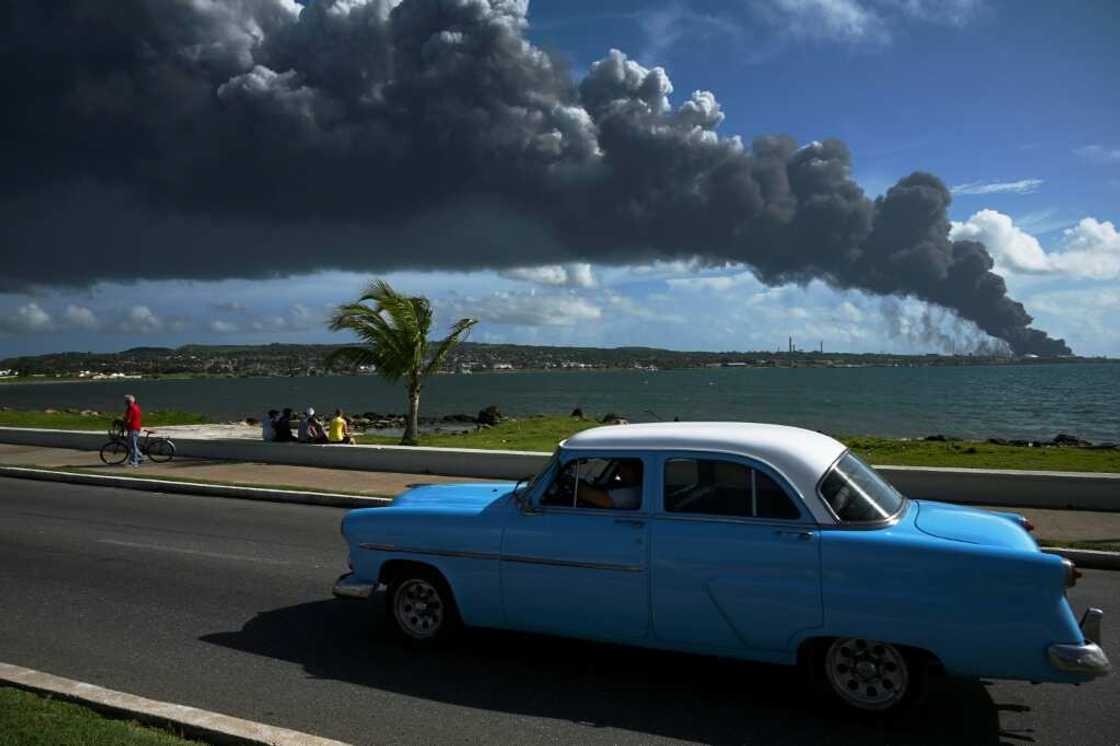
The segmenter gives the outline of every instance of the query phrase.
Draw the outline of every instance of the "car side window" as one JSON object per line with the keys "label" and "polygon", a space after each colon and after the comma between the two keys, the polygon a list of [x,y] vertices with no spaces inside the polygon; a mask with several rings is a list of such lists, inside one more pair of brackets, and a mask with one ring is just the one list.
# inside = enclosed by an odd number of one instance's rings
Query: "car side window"
{"label": "car side window", "polygon": [[541,504],[545,506],[636,510],[641,507],[643,487],[643,468],[641,459],[631,458],[586,458],[569,461],[559,468],[553,481],[541,496]]}
{"label": "car side window", "polygon": [[666,512],[734,517],[747,517],[788,520],[800,518],[800,511],[781,487],[766,473],[741,463],[716,459],[695,459],[682,458],[666,460],[664,474],[664,504]]}

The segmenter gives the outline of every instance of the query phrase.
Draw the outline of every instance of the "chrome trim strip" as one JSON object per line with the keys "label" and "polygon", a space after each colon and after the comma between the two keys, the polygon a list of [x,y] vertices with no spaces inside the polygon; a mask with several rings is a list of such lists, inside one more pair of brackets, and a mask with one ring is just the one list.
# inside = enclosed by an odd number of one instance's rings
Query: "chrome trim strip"
{"label": "chrome trim strip", "polygon": [[362,549],[374,551],[394,552],[425,555],[488,560],[495,560],[501,557],[496,553],[429,549],[385,544],[363,543],[358,546]]}
{"label": "chrome trim strip", "polygon": [[608,563],[586,562],[550,559],[524,556],[503,556],[502,561],[509,562],[589,569],[637,573],[643,572],[642,565],[628,565]]}
{"label": "chrome trim strip", "polygon": [[385,544],[363,543],[358,546],[366,550],[473,559],[488,560],[498,560],[509,562],[613,571],[628,572],[643,572],[642,565],[630,565],[553,559],[527,556],[502,556],[495,553],[426,549]]}
{"label": "chrome trim strip", "polygon": [[754,518],[747,516],[726,516],[702,514],[668,513],[654,515],[653,520],[660,521],[666,520],[673,521],[698,522],[729,523],[751,526],[783,528],[792,530],[797,528],[814,529],[820,528],[819,524],[801,519]]}

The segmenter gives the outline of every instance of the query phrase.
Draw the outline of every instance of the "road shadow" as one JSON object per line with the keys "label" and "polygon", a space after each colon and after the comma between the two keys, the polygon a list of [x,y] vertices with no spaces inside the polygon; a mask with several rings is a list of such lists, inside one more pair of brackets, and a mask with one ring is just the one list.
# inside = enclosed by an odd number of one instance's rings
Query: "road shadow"
{"label": "road shadow", "polygon": [[455,644],[442,650],[418,652],[394,642],[381,622],[381,599],[370,602],[323,600],[261,612],[239,630],[205,635],[200,640],[243,652],[299,663],[312,677],[341,681],[428,700],[519,715],[550,718],[671,738],[718,744],[766,743],[891,744],[940,745],[1022,743],[1031,739],[999,732],[999,711],[983,683],[934,678],[926,701],[901,717],[865,718],[832,708],[823,710],[794,668],[742,662],[492,630],[470,630]]}

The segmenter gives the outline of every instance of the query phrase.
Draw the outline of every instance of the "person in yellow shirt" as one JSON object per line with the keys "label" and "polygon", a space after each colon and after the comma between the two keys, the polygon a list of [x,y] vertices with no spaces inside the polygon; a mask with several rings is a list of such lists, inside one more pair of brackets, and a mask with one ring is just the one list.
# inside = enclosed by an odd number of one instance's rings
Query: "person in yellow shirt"
{"label": "person in yellow shirt", "polygon": [[349,428],[349,423],[345,418],[341,409],[336,409],[334,417],[329,421],[328,442],[333,443],[355,443]]}

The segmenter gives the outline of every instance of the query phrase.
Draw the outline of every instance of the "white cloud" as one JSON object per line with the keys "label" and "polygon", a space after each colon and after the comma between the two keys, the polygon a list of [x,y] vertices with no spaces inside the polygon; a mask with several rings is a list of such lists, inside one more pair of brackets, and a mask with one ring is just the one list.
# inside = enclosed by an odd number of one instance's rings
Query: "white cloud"
{"label": "white cloud", "polygon": [[1035,192],[1045,181],[1041,179],[1024,179],[1010,182],[986,182],[976,181],[954,186],[950,190],[954,195],[983,195],[997,193],[1029,194]]}
{"label": "white cloud", "polygon": [[127,333],[144,334],[155,333],[163,330],[165,323],[145,305],[137,305],[130,308],[119,325],[119,330]]}
{"label": "white cloud", "polygon": [[1116,163],[1120,163],[1120,148],[1108,148],[1097,144],[1093,144],[1074,149],[1074,154],[1093,162],[1103,164]]}
{"label": "white cloud", "polygon": [[86,307],[74,304],[69,304],[66,308],[63,315],[64,320],[67,326],[78,329],[91,330],[97,329],[100,323],[95,313],[90,309]]}
{"label": "white cloud", "polygon": [[243,313],[248,309],[243,303],[236,301],[226,301],[224,302],[219,302],[214,304],[214,308],[220,311],[231,313]]}
{"label": "white cloud", "polygon": [[1043,327],[1060,334],[1080,354],[1104,354],[1115,356],[1120,348],[1120,326],[1113,321],[1120,317],[1120,288],[1110,287],[1094,289],[1062,289],[1034,294],[1028,300],[1029,309]]}
{"label": "white cloud", "polygon": [[785,31],[795,37],[819,39],[832,39],[849,42],[869,41],[882,43],[890,40],[890,33],[884,18],[867,3],[856,0],[772,0],[770,7],[784,24]]}
{"label": "white cloud", "polygon": [[768,21],[780,31],[796,38],[837,41],[855,44],[887,44],[892,41],[894,28],[905,21],[955,26],[962,26],[976,16],[981,6],[980,0],[769,0],[753,7]]}
{"label": "white cloud", "polygon": [[1036,238],[1016,225],[1008,215],[986,208],[974,214],[967,222],[953,222],[950,235],[954,240],[974,240],[985,244],[1001,272],[1062,275],[1083,279],[1106,280],[1120,278],[1120,236],[1112,222],[1084,218],[1073,227],[1064,231],[1061,245],[1053,251],[1046,251]]}
{"label": "white cloud", "polygon": [[597,284],[590,263],[569,263],[507,269],[499,271],[499,275],[506,278],[548,286],[593,287]]}
{"label": "white cloud", "polygon": [[49,330],[55,325],[52,316],[35,302],[30,302],[21,306],[11,313],[6,313],[0,317],[0,333],[13,334],[24,334],[40,332]]}
{"label": "white cloud", "polygon": [[230,334],[238,332],[239,328],[237,324],[228,321],[217,319],[210,322],[208,326],[210,331],[220,334]]}
{"label": "white cloud", "polygon": [[603,317],[602,309],[587,299],[574,293],[556,294],[542,294],[531,291],[522,293],[499,291],[483,297],[462,297],[452,299],[453,316],[458,317],[472,317],[487,323],[520,326],[566,326],[597,321]]}
{"label": "white cloud", "polygon": [[904,14],[918,20],[956,26],[962,26],[976,16],[980,9],[982,4],[980,0],[886,0],[885,4],[897,6]]}

